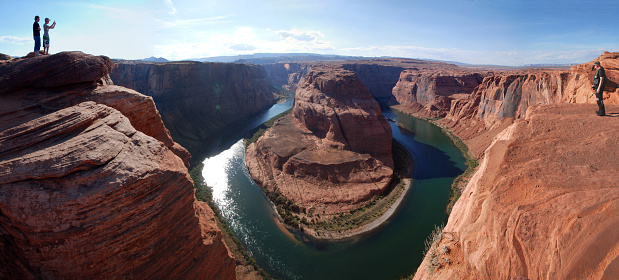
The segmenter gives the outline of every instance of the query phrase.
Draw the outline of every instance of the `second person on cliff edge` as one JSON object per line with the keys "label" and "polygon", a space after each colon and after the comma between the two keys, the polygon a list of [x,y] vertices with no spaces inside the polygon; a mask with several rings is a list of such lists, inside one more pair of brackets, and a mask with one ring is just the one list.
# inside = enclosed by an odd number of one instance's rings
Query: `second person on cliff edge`
{"label": "second person on cliff edge", "polygon": [[599,116],[605,116],[605,109],[603,101],[603,93],[604,87],[606,80],[606,76],[604,68],[601,65],[599,61],[595,61],[592,70],[596,70],[593,81],[593,87],[592,87],[595,92],[597,104],[600,109],[595,113]]}

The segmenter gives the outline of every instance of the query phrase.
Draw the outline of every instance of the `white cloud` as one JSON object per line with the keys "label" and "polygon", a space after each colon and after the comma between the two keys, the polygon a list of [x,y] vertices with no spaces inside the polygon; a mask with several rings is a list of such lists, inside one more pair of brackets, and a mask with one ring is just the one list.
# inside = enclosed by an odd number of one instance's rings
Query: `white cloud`
{"label": "white cloud", "polygon": [[256,49],[257,48],[251,45],[245,44],[234,44],[236,45],[231,45],[230,48],[231,49],[235,51],[252,51]]}
{"label": "white cloud", "polygon": [[225,23],[223,20],[230,16],[218,16],[214,17],[201,18],[185,19],[176,19],[172,21],[166,21],[155,19],[158,25],[163,28],[175,29],[180,28],[195,28],[198,26],[209,24],[214,24]]}
{"label": "white cloud", "polygon": [[5,36],[0,36],[0,42],[2,43],[6,43],[13,44],[22,45],[26,43],[30,43],[33,42],[33,38],[25,37]]}
{"label": "white cloud", "polygon": [[260,53],[297,52],[320,53],[331,53],[336,49],[328,42],[317,39],[324,36],[320,31],[300,31],[296,30],[286,31],[274,31],[267,29],[257,29],[249,27],[237,27],[231,32],[223,32],[218,33],[206,32],[195,34],[188,39],[194,40],[190,42],[184,41],[169,41],[155,46],[155,56],[162,56],[172,60],[217,56],[235,55],[244,54]]}
{"label": "white cloud", "polygon": [[324,37],[324,34],[318,31],[303,31],[294,29],[292,30],[284,30],[276,31],[274,32],[282,38],[282,39],[289,40],[293,40],[306,42],[313,41],[317,41],[319,38]]}
{"label": "white cloud", "polygon": [[174,3],[173,5],[172,0],[164,0],[164,4],[167,6],[170,11],[167,13],[173,16],[177,14],[178,12],[174,6]]}

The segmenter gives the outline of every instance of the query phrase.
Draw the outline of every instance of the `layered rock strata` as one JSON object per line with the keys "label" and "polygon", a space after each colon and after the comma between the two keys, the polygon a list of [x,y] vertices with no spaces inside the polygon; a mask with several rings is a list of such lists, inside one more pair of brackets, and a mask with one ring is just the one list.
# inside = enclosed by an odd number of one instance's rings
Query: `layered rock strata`
{"label": "layered rock strata", "polygon": [[230,126],[242,121],[271,106],[275,101],[273,94],[276,90],[270,86],[265,69],[261,66],[240,64],[219,63],[183,62],[155,63],[143,63],[131,61],[118,61],[118,66],[110,72],[110,76],[115,84],[133,89],[152,97],[160,112],[166,126],[170,131],[173,139],[187,149],[197,159],[203,158],[211,153],[211,149],[217,146],[216,139]]}
{"label": "layered rock strata", "polygon": [[370,93],[352,72],[337,68],[322,68],[312,70],[296,92],[295,103],[291,114],[277,121],[259,140],[248,147],[246,161],[252,177],[269,192],[280,194],[300,207],[304,212],[317,214],[323,220],[358,207],[386,190],[393,176],[393,162],[391,154],[392,135],[390,126],[382,114],[379,106]]}
{"label": "layered rock strata", "polygon": [[451,107],[452,101],[457,101],[468,98],[475,88],[482,83],[485,73],[476,73],[463,70],[459,70],[450,72],[438,71],[421,71],[414,69],[407,69],[402,72],[397,83],[392,91],[393,95],[399,104],[414,108],[429,117],[445,117],[449,112]]}
{"label": "layered rock strata", "polygon": [[0,67],[0,214],[0,279],[70,279],[83,278],[126,279],[161,279],[165,278],[204,279],[231,279],[235,277],[235,266],[214,220],[214,215],[208,206],[195,200],[193,184],[187,172],[188,152],[172,141],[151,99],[132,90],[111,85],[107,74],[114,64],[105,56],[96,57],[77,52],[69,52],[48,56],[12,60]]}

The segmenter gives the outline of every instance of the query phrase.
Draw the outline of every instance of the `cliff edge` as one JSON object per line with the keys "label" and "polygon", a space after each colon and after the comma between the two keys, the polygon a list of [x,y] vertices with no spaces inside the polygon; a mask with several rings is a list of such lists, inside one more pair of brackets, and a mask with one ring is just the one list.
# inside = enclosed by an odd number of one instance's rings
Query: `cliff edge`
{"label": "cliff edge", "polygon": [[593,112],[597,109],[591,88],[592,62],[574,66],[568,71],[537,70],[518,73],[508,72],[486,77],[467,99],[453,101],[449,114],[438,122],[448,127],[465,141],[482,160],[480,166],[470,179],[453,209],[445,228],[433,236],[434,243],[416,273],[415,279],[616,279],[619,275],[619,183],[617,175],[619,171],[619,107],[616,102],[619,53],[606,53],[596,59],[605,67],[609,80],[604,95],[608,116],[600,117]]}
{"label": "cliff edge", "polygon": [[187,151],[172,141],[151,99],[135,91],[113,85],[108,75],[114,65],[108,57],[97,57],[77,52],[64,52],[49,56],[11,60],[0,65],[0,261],[0,279],[38,279],[42,278],[65,279],[87,278],[100,279],[161,279],[165,278],[204,279],[234,279],[235,265],[216,225],[212,211],[208,206],[195,200],[193,184],[187,172],[189,156]]}
{"label": "cliff edge", "polygon": [[[447,224],[436,245],[437,254],[427,254],[414,279],[615,279],[619,274],[619,184],[617,177],[619,167],[619,119],[615,116],[602,118],[590,113],[596,105],[578,104],[536,105],[528,109],[526,116],[500,133],[485,152],[483,161],[454,207]],[[619,111],[618,106],[609,106],[609,111]]]}

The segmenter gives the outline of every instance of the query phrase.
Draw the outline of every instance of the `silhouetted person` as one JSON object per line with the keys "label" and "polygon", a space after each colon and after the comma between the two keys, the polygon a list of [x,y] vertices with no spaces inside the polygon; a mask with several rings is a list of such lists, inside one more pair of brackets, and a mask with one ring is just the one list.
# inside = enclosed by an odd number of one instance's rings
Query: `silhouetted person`
{"label": "silhouetted person", "polygon": [[43,40],[44,54],[48,55],[49,47],[50,44],[49,29],[54,29],[56,25],[56,24],[55,20],[51,26],[49,24],[50,19],[49,18],[45,18],[44,31]]}
{"label": "silhouetted person", "polygon": [[33,35],[35,43],[34,50],[35,56],[39,56],[40,54],[41,41],[40,30],[41,30],[40,26],[38,22],[40,21],[40,17],[38,15],[36,16],[35,17],[35,21],[33,25]]}
{"label": "silhouetted person", "polygon": [[595,113],[599,116],[605,116],[605,109],[603,101],[603,94],[604,86],[606,82],[606,76],[604,68],[601,65],[599,61],[595,61],[592,70],[596,70],[593,81],[593,87],[592,87],[595,92],[597,104],[600,109]]}

